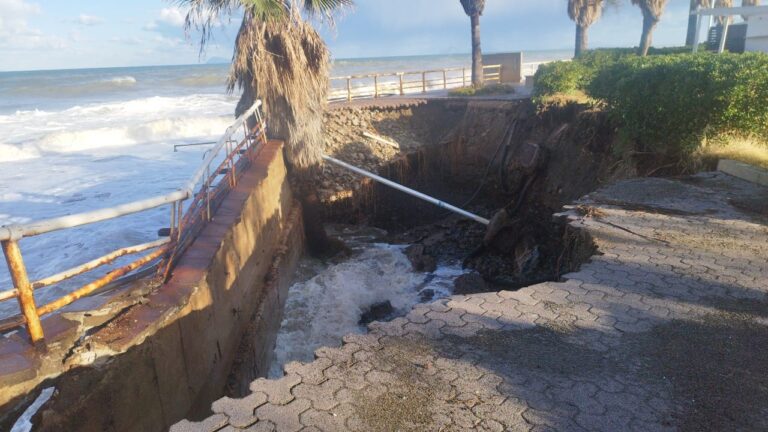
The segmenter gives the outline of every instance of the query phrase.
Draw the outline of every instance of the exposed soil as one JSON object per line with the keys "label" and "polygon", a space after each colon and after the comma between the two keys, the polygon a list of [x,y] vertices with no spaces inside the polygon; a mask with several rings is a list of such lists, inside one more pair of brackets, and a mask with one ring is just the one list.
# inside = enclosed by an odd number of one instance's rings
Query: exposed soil
{"label": "exposed soil", "polygon": [[[627,166],[616,163],[611,151],[614,131],[606,120],[598,114],[571,106],[538,113],[530,102],[458,102],[432,101],[423,105],[366,109],[352,108],[335,110],[327,117],[328,153],[405,185],[490,219],[504,207],[508,217],[495,219],[489,236],[485,226],[453,215],[445,210],[335,168],[328,168],[318,180],[321,198],[331,221],[367,224],[389,230],[389,242],[421,246],[411,258],[417,270],[432,262],[459,261],[482,276],[486,284],[475,283],[477,290],[513,289],[548,280],[557,280],[561,274],[574,270],[595,251],[591,241],[551,216],[566,203],[597,188],[602,182],[634,174]],[[399,149],[361,136],[362,131],[371,131],[400,144]],[[470,283],[461,289],[471,291]]]}

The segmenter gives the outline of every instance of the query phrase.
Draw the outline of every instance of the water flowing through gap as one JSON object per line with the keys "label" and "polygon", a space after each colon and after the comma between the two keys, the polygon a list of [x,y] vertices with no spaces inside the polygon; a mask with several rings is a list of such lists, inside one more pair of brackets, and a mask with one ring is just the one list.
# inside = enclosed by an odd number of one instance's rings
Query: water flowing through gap
{"label": "water flowing through gap", "polygon": [[342,338],[345,334],[366,332],[366,323],[377,320],[389,320],[406,314],[418,303],[448,297],[452,292],[455,278],[466,273],[459,262],[440,262],[433,272],[414,272],[413,265],[406,254],[407,246],[381,242],[387,232],[374,228],[359,226],[334,225],[329,228],[330,233],[344,240],[351,251],[346,257],[326,262],[310,257],[302,257],[294,284],[290,287],[269,373],[269,378],[280,378],[283,374],[283,366],[292,361],[309,362],[314,359],[314,350],[324,346],[340,346]]}

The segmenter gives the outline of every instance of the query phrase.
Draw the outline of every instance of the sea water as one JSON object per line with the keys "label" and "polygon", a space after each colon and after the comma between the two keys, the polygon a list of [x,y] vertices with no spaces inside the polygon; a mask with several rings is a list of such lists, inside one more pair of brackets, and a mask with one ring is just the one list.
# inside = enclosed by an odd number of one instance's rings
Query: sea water
{"label": "sea water", "polygon": [[[225,92],[228,65],[192,65],[22,72],[0,72],[0,226],[95,210],[177,190],[200,164],[208,146],[186,147],[174,152],[174,144],[217,140],[232,121],[237,96]],[[23,239],[20,244],[31,280],[49,276],[120,248],[157,239],[157,230],[169,225],[169,208],[158,209],[86,226]],[[332,75],[345,75],[383,71],[401,71],[469,66],[469,55],[336,60]],[[85,278],[76,278],[59,285],[38,290],[35,295],[39,305],[43,304],[81,285]],[[567,57],[563,51],[527,54],[527,62]],[[15,301],[0,302],[0,318],[19,312]],[[0,266],[0,292],[11,287],[10,277],[5,266]]]}

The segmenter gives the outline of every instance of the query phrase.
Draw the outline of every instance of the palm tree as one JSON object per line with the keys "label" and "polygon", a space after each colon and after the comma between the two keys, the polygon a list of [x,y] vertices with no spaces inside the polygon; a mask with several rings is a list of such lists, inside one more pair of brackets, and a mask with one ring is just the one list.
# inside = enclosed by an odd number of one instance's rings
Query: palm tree
{"label": "palm tree", "polygon": [[588,44],[588,28],[598,20],[601,16],[604,4],[604,0],[568,0],[568,15],[576,24],[576,33],[575,56],[579,57],[583,52],[587,50]]}
{"label": "palm tree", "polygon": [[470,17],[471,21],[472,49],[472,82],[474,87],[481,87],[484,81],[480,32],[480,17],[483,13],[485,5],[485,0],[460,0],[462,6],[466,14]]}
{"label": "palm tree", "polygon": [[668,0],[631,0],[632,4],[640,6],[643,16],[643,29],[641,38],[639,54],[646,57],[652,42],[652,35],[653,31],[665,9]]}
{"label": "palm tree", "polygon": [[[759,1],[761,0],[742,0],[742,6],[746,7],[751,6],[759,6],[761,2]],[[742,18],[746,21],[750,18],[747,16],[742,16]]]}
{"label": "palm tree", "polygon": [[243,91],[234,114],[238,115],[253,104],[256,98],[263,99],[265,112],[269,115],[269,135],[285,140],[289,164],[303,170],[321,161],[322,137],[322,114],[327,103],[329,67],[329,52],[323,40],[301,13],[332,23],[333,13],[343,6],[352,5],[352,0],[177,0],[180,4],[190,7],[186,17],[186,30],[196,28],[202,31],[201,46],[202,51],[221,15],[231,16],[235,11],[242,9],[243,17],[237,37],[228,80],[228,91],[233,92],[237,88]]}
{"label": "palm tree", "polygon": [[693,45],[695,38],[696,28],[698,17],[692,14],[700,7],[703,8],[708,8],[711,0],[690,0],[690,10],[691,14],[689,17],[686,40],[686,45],[689,46]]}
{"label": "palm tree", "polygon": [[[733,0],[716,0],[715,7],[719,7],[728,8],[733,6]],[[734,21],[732,16],[718,16],[717,19],[718,24],[722,26],[725,25],[726,21],[730,24]]]}
{"label": "palm tree", "polygon": [[[239,115],[253,104],[258,97],[264,102],[264,110],[269,119],[268,136],[282,139],[286,145],[286,154],[293,184],[306,212],[317,215],[321,214],[311,174],[321,161],[323,145],[323,113],[327,104],[329,69],[329,52],[323,40],[303,15],[333,24],[333,14],[341,8],[353,4],[352,0],[177,0],[181,5],[189,7],[185,26],[186,30],[193,28],[201,30],[201,52],[210,36],[212,29],[218,24],[220,15],[230,16],[241,9],[244,13],[237,37],[228,79],[228,91],[233,92],[237,87],[243,91],[234,115]],[[309,250],[317,254],[332,253],[340,248],[339,243],[328,238],[322,227],[322,220],[318,217],[304,217]]]}

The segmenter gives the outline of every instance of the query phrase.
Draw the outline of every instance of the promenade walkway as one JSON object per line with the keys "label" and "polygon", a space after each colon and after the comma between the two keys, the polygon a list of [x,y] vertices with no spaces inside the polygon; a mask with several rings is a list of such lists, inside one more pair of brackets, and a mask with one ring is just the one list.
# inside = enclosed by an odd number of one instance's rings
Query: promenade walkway
{"label": "promenade walkway", "polygon": [[564,276],[565,282],[540,284],[512,292],[504,291],[458,297],[418,306],[405,317],[386,323],[372,323],[369,334],[346,336],[341,348],[321,348],[312,364],[289,363],[286,376],[278,380],[255,380],[251,385],[252,394],[243,399],[223,398],[213,404],[213,415],[201,423],[183,421],[174,426],[173,431],[464,431],[768,430],[768,200],[768,190],[719,173],[706,173],[681,180],[648,178],[623,181],[590,194],[567,210],[573,226],[589,231],[600,251],[579,271]]}

